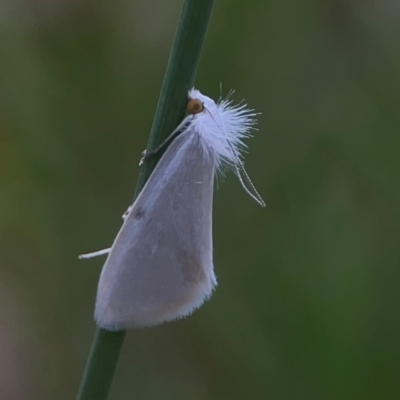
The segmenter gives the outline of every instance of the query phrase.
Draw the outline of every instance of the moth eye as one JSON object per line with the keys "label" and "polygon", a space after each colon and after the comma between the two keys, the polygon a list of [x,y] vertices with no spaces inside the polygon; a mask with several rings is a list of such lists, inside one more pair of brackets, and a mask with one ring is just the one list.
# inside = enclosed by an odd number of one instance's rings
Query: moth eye
{"label": "moth eye", "polygon": [[200,100],[196,99],[192,99],[188,101],[187,107],[187,111],[188,113],[193,115],[201,112],[204,110],[204,106],[202,102]]}

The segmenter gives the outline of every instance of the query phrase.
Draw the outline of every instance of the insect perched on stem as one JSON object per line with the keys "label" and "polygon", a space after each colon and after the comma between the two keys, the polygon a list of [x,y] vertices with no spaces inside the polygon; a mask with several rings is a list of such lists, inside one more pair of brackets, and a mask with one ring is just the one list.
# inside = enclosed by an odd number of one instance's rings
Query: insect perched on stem
{"label": "insect perched on stem", "polygon": [[188,93],[187,116],[160,147],[143,154],[142,162],[168,143],[171,142],[138,197],[124,216],[124,222],[111,248],[79,257],[86,258],[109,253],[99,280],[95,311],[95,319],[100,327],[110,330],[118,330],[155,325],[187,316],[200,306],[211,294],[217,283],[214,273],[212,251],[212,204],[215,173],[227,168],[234,170],[247,193],[264,208],[265,204],[245,171],[242,159],[242,151],[246,146],[241,140],[248,137],[256,122],[256,114],[245,105],[232,106],[230,99],[216,102],[192,88]]}

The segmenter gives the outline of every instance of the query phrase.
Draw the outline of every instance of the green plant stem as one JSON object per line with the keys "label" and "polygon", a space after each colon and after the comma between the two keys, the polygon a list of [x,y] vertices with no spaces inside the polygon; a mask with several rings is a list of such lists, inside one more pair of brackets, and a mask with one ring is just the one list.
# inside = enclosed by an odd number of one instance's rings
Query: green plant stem
{"label": "green plant stem", "polygon": [[[185,0],[183,7],[177,32],[170,56],[154,119],[148,142],[147,150],[153,149],[159,145],[180,122],[184,118],[187,100],[187,92],[193,85],[198,64],[212,10],[214,0]],[[126,331],[112,332],[99,328],[94,339],[76,400],[106,400],[111,387],[119,356],[125,336]],[[142,189],[162,154],[161,151],[154,156],[148,158],[142,167],[135,193],[135,198]]]}
{"label": "green plant stem", "polygon": [[[185,114],[187,101],[187,96],[188,90],[194,85],[194,80],[210,17],[213,4],[213,0],[185,0],[176,36],[169,60],[152,127],[148,142],[147,150],[155,149],[178,125],[182,120]],[[136,197],[144,185],[162,154],[162,150],[155,155],[147,159],[143,166],[136,189],[135,196]]]}

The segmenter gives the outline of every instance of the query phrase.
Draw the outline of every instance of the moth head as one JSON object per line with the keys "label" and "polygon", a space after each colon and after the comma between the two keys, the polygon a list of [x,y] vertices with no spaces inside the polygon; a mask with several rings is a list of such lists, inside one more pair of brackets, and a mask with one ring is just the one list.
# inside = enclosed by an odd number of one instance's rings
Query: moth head
{"label": "moth head", "polygon": [[[216,105],[214,101],[210,98],[209,97],[202,94],[198,91],[199,90],[193,89],[189,91],[188,96],[188,100],[189,98],[187,109],[190,114],[195,114],[201,112],[205,109],[213,109]],[[202,106],[195,112],[194,112],[189,109],[189,105],[196,105],[194,104],[198,104]]]}

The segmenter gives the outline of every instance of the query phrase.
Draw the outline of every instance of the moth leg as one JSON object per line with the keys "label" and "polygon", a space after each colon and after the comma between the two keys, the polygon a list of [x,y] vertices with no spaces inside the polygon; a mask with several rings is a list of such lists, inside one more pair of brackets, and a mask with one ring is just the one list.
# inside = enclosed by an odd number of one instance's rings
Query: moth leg
{"label": "moth leg", "polygon": [[141,153],[141,158],[139,164],[140,167],[143,164],[145,160],[158,152],[170,141],[176,136],[177,136],[187,130],[190,124],[193,115],[190,115],[185,118],[171,134],[159,145],[154,149],[149,151],[145,150]]}
{"label": "moth leg", "polygon": [[141,158],[139,162],[139,166],[141,166],[147,158],[151,156],[151,155],[155,153],[155,151],[154,150],[149,152],[146,151],[148,150],[144,150],[141,154]]}
{"label": "moth leg", "polygon": [[125,220],[132,208],[132,205],[128,207],[128,208],[122,216],[123,219]]}
{"label": "moth leg", "polygon": [[111,248],[107,248],[109,249],[104,249],[99,251],[93,252],[92,253],[82,254],[77,257],[80,259],[87,259],[95,257],[102,255],[107,254],[110,252]]}
{"label": "moth leg", "polygon": [[176,135],[176,131],[175,131],[170,135],[168,136],[166,140],[165,140],[158,146],[154,149],[149,151],[145,150],[141,153],[142,156],[140,160],[139,165],[140,167],[144,162],[145,160],[155,154],[159,151]]}

